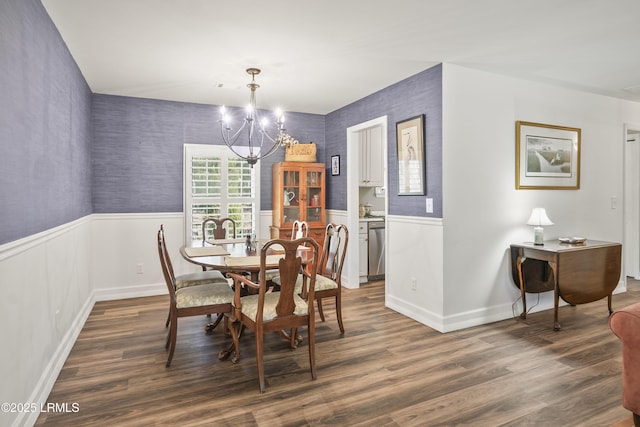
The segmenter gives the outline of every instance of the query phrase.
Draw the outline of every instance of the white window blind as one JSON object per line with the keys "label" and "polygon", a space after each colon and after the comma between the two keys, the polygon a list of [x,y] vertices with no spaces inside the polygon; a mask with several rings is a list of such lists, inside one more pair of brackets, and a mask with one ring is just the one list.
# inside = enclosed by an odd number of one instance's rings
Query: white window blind
{"label": "white window blind", "polygon": [[[184,186],[185,238],[188,242],[202,239],[202,223],[205,218],[210,217],[222,218],[231,217],[236,223],[237,236],[242,237],[255,234],[259,227],[257,223],[260,209],[259,202],[259,163],[252,168],[246,161],[237,157],[227,148],[223,146],[184,144],[184,169],[185,173]],[[211,234],[206,238],[212,238]]]}

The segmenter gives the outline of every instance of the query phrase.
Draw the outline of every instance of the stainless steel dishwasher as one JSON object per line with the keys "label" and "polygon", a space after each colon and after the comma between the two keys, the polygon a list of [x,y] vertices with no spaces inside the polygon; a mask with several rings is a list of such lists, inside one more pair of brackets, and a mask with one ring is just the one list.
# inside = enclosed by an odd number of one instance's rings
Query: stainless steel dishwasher
{"label": "stainless steel dishwasher", "polygon": [[385,220],[380,221],[372,221],[368,222],[368,280],[382,280],[385,276]]}

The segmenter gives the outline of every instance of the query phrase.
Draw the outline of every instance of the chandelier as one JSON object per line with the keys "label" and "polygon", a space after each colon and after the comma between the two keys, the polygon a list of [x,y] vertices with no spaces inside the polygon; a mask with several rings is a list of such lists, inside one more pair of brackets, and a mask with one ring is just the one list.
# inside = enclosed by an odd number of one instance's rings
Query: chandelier
{"label": "chandelier", "polygon": [[[230,119],[223,105],[220,110],[220,122],[222,137],[225,144],[234,154],[245,160],[252,166],[260,159],[267,157],[276,152],[279,146],[284,145],[285,128],[284,123],[284,116],[280,110],[275,111],[275,121],[269,123],[266,117],[261,118],[256,107],[256,89],[260,87],[255,81],[255,76],[262,71],[257,68],[249,68],[245,71],[252,76],[252,82],[246,85],[250,90],[250,101],[246,111],[246,115],[241,126],[234,132],[231,128]],[[268,132],[268,127],[274,128],[275,136],[271,136]],[[248,144],[236,144],[244,140]]]}

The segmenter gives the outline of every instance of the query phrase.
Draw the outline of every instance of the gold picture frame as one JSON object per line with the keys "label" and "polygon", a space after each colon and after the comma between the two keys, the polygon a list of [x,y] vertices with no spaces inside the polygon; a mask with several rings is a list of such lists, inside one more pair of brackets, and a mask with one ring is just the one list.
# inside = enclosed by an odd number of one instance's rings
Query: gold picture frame
{"label": "gold picture frame", "polygon": [[424,114],[402,121],[396,123],[397,152],[398,160],[398,195],[425,195],[425,167]]}
{"label": "gold picture frame", "polygon": [[516,121],[516,189],[576,190],[580,188],[580,159],[581,129],[575,128],[522,121]]}

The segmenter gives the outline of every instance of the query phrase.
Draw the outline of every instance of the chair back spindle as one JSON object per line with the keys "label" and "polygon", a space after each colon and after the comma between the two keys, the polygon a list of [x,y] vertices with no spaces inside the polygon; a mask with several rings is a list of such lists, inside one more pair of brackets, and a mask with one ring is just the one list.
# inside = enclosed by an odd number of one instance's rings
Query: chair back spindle
{"label": "chair back spindle", "polygon": [[299,239],[305,237],[309,237],[309,227],[307,222],[303,221],[295,220],[293,223],[292,227],[291,240]]}
{"label": "chair back spindle", "polygon": [[319,265],[318,273],[333,280],[338,281],[341,275],[346,255],[346,249],[348,242],[348,230],[345,225],[337,225],[333,223],[329,223],[326,227],[326,232],[324,246]]}
{"label": "chair back spindle", "polygon": [[[219,240],[229,238],[236,238],[236,225],[235,221],[231,218],[218,218],[208,217],[203,220],[202,225],[202,237],[203,241],[207,241],[209,236],[207,234],[211,225],[215,226],[210,234],[213,238],[213,240]],[[230,227],[232,230],[230,233]]]}

